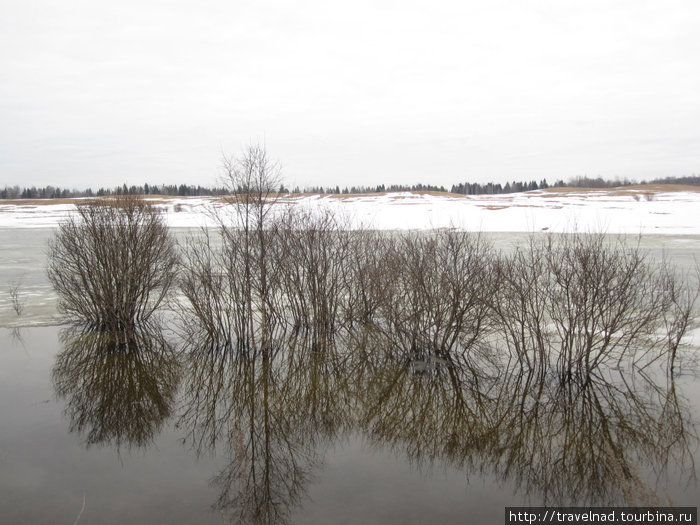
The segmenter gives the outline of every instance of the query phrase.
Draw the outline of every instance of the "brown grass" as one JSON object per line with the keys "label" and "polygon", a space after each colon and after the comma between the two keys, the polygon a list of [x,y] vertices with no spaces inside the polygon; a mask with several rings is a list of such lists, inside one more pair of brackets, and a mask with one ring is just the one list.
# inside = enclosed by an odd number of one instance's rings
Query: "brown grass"
{"label": "brown grass", "polygon": [[62,198],[58,199],[8,199],[0,200],[0,205],[7,205],[30,206],[64,204],[73,204],[79,199],[71,198]]}

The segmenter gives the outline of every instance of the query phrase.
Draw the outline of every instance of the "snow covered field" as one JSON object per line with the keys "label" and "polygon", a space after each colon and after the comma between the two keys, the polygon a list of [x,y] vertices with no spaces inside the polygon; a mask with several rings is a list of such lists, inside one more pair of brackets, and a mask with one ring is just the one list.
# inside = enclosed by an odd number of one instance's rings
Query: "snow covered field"
{"label": "snow covered field", "polygon": [[[295,196],[281,200],[279,206],[295,204],[305,207],[330,209],[346,215],[358,224],[380,229],[422,229],[453,226],[470,230],[488,232],[581,231],[599,231],[628,234],[700,235],[700,191],[672,191],[623,188],[600,190],[537,191],[513,194],[468,196],[408,192],[346,196]],[[56,227],[75,207],[71,202],[32,201],[0,202],[0,228],[35,228]],[[216,199],[203,197],[155,198],[155,203],[165,210],[168,224],[173,227],[195,227],[213,223],[207,211],[222,204]]]}

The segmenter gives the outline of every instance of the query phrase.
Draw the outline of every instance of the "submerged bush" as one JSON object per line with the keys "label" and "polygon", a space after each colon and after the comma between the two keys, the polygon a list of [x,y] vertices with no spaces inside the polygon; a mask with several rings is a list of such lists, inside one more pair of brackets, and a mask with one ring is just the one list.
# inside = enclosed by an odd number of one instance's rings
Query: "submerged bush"
{"label": "submerged bush", "polygon": [[575,376],[586,379],[601,365],[619,366],[623,361],[645,366],[660,359],[667,359],[671,368],[678,348],[692,317],[696,294],[678,277],[666,261],[656,263],[649,261],[639,247],[626,246],[622,240],[608,237],[602,234],[572,234],[558,237],[531,238],[527,247],[502,260],[500,271],[501,288],[493,304],[503,338],[512,355],[529,368],[542,372],[554,368],[564,380]]}
{"label": "submerged bush", "polygon": [[380,323],[393,346],[414,356],[440,355],[444,357],[452,353],[462,353],[473,345],[489,323],[489,306],[496,287],[493,250],[480,236],[466,232],[445,230],[427,233],[411,233],[402,235],[394,245],[389,257],[389,269],[392,277],[379,310],[385,322]]}
{"label": "submerged bush", "polygon": [[122,330],[146,321],[166,298],[174,278],[177,261],[175,245],[157,208],[134,196],[121,196],[110,200],[93,200],[77,205],[78,213],[69,217],[60,227],[55,237],[49,243],[48,277],[59,296],[59,310],[75,322],[101,330]]}
{"label": "submerged bush", "polygon": [[273,278],[278,285],[283,299],[278,301],[289,314],[288,316],[294,330],[310,331],[320,340],[330,337],[340,328],[342,313],[347,307],[350,286],[346,278],[348,271],[347,260],[352,253],[357,253],[359,247],[352,243],[348,227],[343,218],[326,209],[316,212],[291,209],[276,223],[272,233],[274,269]]}
{"label": "submerged bush", "polygon": [[[271,224],[262,237],[266,253],[264,261],[256,248],[246,252],[242,230],[221,228],[220,241],[206,234],[186,246],[180,287],[185,298],[183,319],[188,332],[203,331],[213,340],[227,340],[240,345],[251,332],[263,332],[262,313],[266,314],[268,335],[279,337],[286,331],[315,338],[318,348],[341,332],[361,334],[366,328],[383,337],[383,348],[398,356],[424,360],[431,357],[472,359],[474,351],[515,359],[525,368],[541,374],[556,372],[564,381],[576,377],[585,379],[599,367],[632,363],[640,367],[665,360],[671,370],[686,332],[693,322],[698,292],[665,261],[651,262],[639,248],[601,234],[577,234],[531,238],[529,243],[510,254],[499,253],[479,235],[449,230],[431,232],[384,234],[367,230],[352,230],[328,213],[316,217],[291,212]],[[245,272],[247,262],[266,265],[267,284],[263,295],[257,272]]]}

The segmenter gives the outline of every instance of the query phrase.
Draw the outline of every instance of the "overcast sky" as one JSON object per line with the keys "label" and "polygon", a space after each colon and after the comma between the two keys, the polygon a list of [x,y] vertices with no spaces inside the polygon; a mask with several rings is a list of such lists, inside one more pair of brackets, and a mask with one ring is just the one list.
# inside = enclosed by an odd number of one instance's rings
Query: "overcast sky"
{"label": "overcast sky", "polygon": [[78,188],[148,183],[216,184],[222,152],[237,154],[252,141],[264,142],[271,156],[281,162],[286,185],[367,185],[420,182],[449,185],[461,181],[556,180],[580,175],[642,179],[700,173],[700,3],[696,0],[481,0],[386,1],[270,0],[119,0],[0,0],[0,185],[52,185]]}

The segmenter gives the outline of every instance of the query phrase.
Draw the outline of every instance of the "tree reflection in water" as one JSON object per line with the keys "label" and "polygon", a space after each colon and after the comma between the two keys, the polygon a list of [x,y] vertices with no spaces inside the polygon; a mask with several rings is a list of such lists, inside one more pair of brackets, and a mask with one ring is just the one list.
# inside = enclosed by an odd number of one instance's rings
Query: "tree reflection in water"
{"label": "tree reflection in water", "polygon": [[461,470],[468,476],[491,472],[504,484],[513,485],[534,504],[560,505],[657,505],[665,503],[656,492],[664,487],[670,470],[678,469],[694,483],[693,450],[698,444],[687,401],[678,397],[674,383],[660,384],[647,375],[635,374],[633,382],[620,371],[588,378],[585,382],[562,383],[557,376],[543,377],[519,367],[504,367],[499,374],[488,377],[475,374],[476,367],[444,361],[442,365],[416,375],[415,369],[400,363],[389,365],[364,378],[357,391],[367,394],[358,404],[362,412],[358,426],[376,447],[391,447],[421,469],[447,465]]}
{"label": "tree reflection in water", "polygon": [[85,435],[86,446],[98,444],[119,448],[145,447],[150,445],[172,413],[172,408],[179,382],[179,365],[173,351],[164,338],[158,325],[150,325],[147,330],[132,330],[125,332],[83,331],[77,328],[66,329],[60,336],[64,350],[57,356],[52,375],[56,396],[67,401],[65,412],[70,422],[70,431]]}
{"label": "tree reflection in water", "polygon": [[370,348],[336,343],[319,352],[298,338],[264,359],[251,359],[247,353],[220,352],[216,346],[199,347],[188,352],[186,394],[180,426],[188,432],[187,441],[199,454],[223,450],[231,462],[212,479],[221,492],[215,507],[225,513],[233,523],[285,523],[305,496],[307,485],[319,469],[329,444],[357,434],[373,447],[402,455],[421,471],[439,467],[457,468],[470,477],[491,473],[504,484],[514,485],[531,503],[595,505],[663,505],[657,492],[670,472],[679,468],[693,482],[695,474],[692,455],[697,440],[687,401],[677,395],[674,382],[660,383],[639,372],[629,377],[619,371],[597,374],[582,381],[561,382],[555,373],[545,377],[511,362],[498,364],[491,353],[483,352],[480,359],[460,360],[429,355],[418,363]]}
{"label": "tree reflection in water", "polygon": [[211,481],[221,492],[214,507],[233,522],[250,523],[287,523],[293,509],[305,496],[308,484],[320,467],[326,447],[350,429],[351,402],[343,362],[331,347],[320,353],[303,348],[305,341],[298,341],[294,346],[274,357],[252,359],[245,354],[219,350],[232,347],[226,344],[197,347],[187,353],[183,413],[178,425],[187,431],[186,442],[198,453],[223,453],[230,461]]}
{"label": "tree reflection in water", "polygon": [[422,354],[419,360],[386,350],[386,333],[376,338],[359,334],[318,347],[317,338],[289,337],[253,355],[235,344],[206,337],[200,345],[193,342],[176,357],[159,332],[122,334],[67,331],[62,337],[65,348],[57,358],[53,374],[56,394],[66,400],[71,430],[86,435],[86,444],[146,447],[171,415],[179,377],[183,382],[176,426],[183,432],[183,442],[198,455],[213,454],[224,458],[225,466],[210,479],[219,494],[214,506],[229,523],[287,523],[306,496],[310,482],[319,476],[328,447],[356,435],[372,447],[401,456],[422,472],[445,467],[462,471],[466,477],[495,476],[504,486],[515,487],[529,503],[553,505],[665,505],[663,486],[678,473],[695,483],[694,453],[698,441],[688,402],[678,394],[673,379],[662,373],[655,379],[641,371],[599,370],[582,381],[562,381],[557,374],[528,369],[519,360],[499,361],[493,349],[475,347],[465,356]]}

